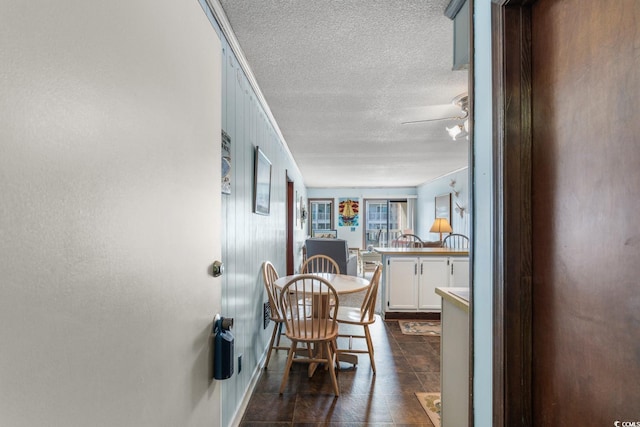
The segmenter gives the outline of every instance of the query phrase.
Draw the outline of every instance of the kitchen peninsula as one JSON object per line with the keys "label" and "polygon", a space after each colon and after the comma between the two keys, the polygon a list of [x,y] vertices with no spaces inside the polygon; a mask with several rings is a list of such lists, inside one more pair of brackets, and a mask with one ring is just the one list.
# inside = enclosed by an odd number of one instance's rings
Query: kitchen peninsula
{"label": "kitchen peninsula", "polygon": [[376,247],[375,251],[381,254],[383,267],[382,284],[382,313],[385,319],[404,318],[439,318],[441,309],[441,297],[435,293],[435,288],[458,287],[469,287],[469,255],[468,250],[444,248],[390,248]]}
{"label": "kitchen peninsula", "polygon": [[441,415],[442,425],[453,426],[462,426],[468,424],[469,389],[469,309],[470,293],[468,287],[457,288],[453,287],[437,288],[436,293],[442,298],[441,343]]}

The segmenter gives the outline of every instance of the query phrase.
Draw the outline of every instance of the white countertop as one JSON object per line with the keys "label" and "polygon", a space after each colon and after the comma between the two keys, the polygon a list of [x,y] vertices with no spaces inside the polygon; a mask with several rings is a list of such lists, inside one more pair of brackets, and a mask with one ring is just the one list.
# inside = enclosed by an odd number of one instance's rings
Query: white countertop
{"label": "white countertop", "polygon": [[435,292],[443,298],[443,302],[446,301],[468,313],[469,309],[470,291],[469,287],[440,287],[436,288]]}

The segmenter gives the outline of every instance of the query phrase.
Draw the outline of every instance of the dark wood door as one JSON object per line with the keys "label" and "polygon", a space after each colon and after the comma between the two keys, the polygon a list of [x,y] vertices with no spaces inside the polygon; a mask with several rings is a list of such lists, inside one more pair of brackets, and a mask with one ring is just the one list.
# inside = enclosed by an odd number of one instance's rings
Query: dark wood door
{"label": "dark wood door", "polygon": [[539,0],[532,8],[532,253],[533,420],[535,426],[583,425],[612,426],[615,421],[640,421],[640,219],[640,2],[636,0]]}
{"label": "dark wood door", "polygon": [[497,147],[496,260],[494,395],[494,426],[607,426],[640,424],[640,220],[640,74],[640,0],[497,0],[493,7],[495,126]]}

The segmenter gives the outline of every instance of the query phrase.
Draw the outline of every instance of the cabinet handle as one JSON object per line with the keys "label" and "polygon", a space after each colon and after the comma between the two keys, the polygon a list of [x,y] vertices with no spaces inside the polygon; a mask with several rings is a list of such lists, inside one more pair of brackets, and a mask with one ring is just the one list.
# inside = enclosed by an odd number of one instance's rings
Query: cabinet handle
{"label": "cabinet handle", "polygon": [[452,262],[451,267],[451,275],[455,274],[454,273],[454,267]]}
{"label": "cabinet handle", "polygon": [[421,264],[420,267],[420,275],[423,275],[423,270],[424,264]]}
{"label": "cabinet handle", "polygon": [[414,264],[414,275],[417,275],[417,264]]}

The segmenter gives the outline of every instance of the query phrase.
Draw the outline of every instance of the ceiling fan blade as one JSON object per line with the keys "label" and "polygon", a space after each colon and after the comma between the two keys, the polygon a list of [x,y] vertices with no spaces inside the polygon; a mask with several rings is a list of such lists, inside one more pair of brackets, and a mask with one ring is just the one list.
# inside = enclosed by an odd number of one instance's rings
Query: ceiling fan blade
{"label": "ceiling fan blade", "polygon": [[404,125],[407,124],[414,124],[427,122],[438,121],[447,120],[451,120],[462,119],[459,117],[444,117],[446,118],[427,119],[412,121],[402,122],[400,123]]}
{"label": "ceiling fan blade", "polygon": [[467,110],[464,110],[462,116],[454,116],[441,118],[431,119],[427,119],[411,121],[401,122],[401,124],[414,124],[428,122],[436,121],[449,120],[463,120],[467,118],[469,114]]}

